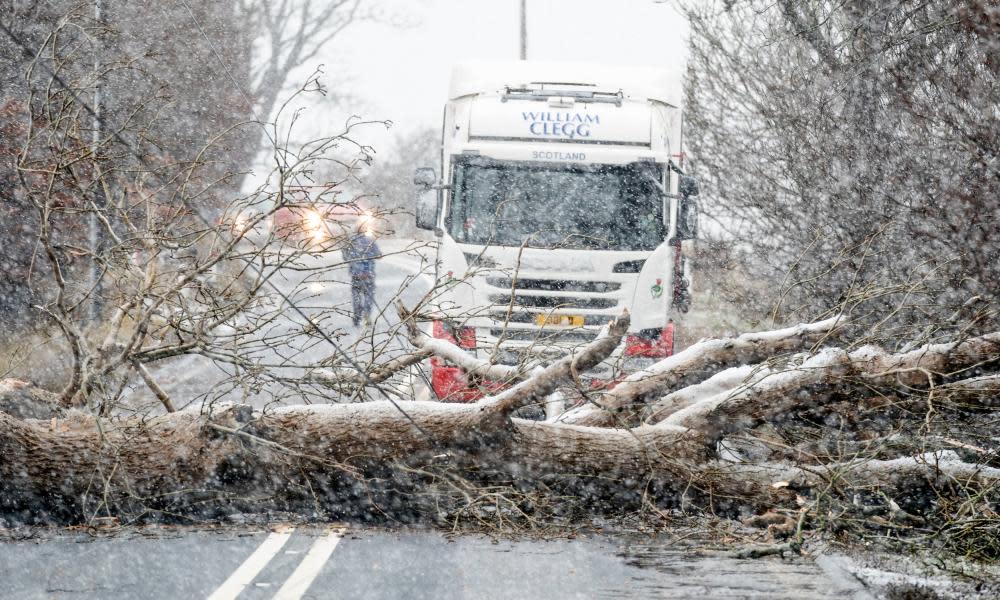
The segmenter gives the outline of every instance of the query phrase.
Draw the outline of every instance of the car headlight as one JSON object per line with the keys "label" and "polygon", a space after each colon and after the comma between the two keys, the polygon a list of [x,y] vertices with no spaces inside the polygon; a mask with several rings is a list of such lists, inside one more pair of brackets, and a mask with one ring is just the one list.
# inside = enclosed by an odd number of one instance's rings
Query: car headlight
{"label": "car headlight", "polygon": [[361,213],[358,219],[358,229],[363,233],[370,236],[374,231],[374,217],[366,211]]}
{"label": "car headlight", "polygon": [[315,240],[321,240],[327,238],[327,230],[325,220],[322,214],[315,210],[311,210],[305,213],[303,221],[303,227],[308,235]]}
{"label": "car headlight", "polygon": [[246,233],[250,224],[250,219],[245,213],[238,213],[232,223],[232,231],[234,235],[242,235]]}

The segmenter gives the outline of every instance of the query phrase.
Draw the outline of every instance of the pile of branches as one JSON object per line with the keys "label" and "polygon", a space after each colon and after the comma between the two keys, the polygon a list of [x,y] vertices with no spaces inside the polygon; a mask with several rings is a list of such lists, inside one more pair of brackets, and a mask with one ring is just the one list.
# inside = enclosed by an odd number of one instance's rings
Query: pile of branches
{"label": "pile of branches", "polygon": [[[791,328],[699,342],[601,391],[584,384],[583,375],[613,354],[629,326],[628,313],[611,322],[597,339],[552,364],[518,369],[497,364],[422,333],[413,314],[400,308],[415,352],[410,360],[393,359],[392,368],[403,368],[431,354],[462,367],[467,373],[506,383],[504,390],[472,403],[391,400],[279,407],[262,413],[242,405],[215,406],[213,413],[185,410],[154,417],[103,418],[78,412],[43,421],[0,413],[0,511],[12,521],[79,521],[108,516],[131,520],[172,517],[203,518],[235,511],[283,509],[326,517],[433,521],[470,519],[512,527],[537,524],[549,517],[583,512],[620,515],[643,510],[660,516],[697,509],[769,527],[774,536],[799,540],[811,531],[855,532],[897,530],[930,536],[952,526],[972,545],[995,520],[997,431],[992,418],[1000,397],[1000,332],[893,354],[869,345],[848,351],[832,345],[846,321],[840,316]],[[575,391],[582,402],[539,422],[517,418],[516,411]],[[994,549],[977,547],[956,550],[987,555]],[[371,368],[384,378],[386,364]]]}

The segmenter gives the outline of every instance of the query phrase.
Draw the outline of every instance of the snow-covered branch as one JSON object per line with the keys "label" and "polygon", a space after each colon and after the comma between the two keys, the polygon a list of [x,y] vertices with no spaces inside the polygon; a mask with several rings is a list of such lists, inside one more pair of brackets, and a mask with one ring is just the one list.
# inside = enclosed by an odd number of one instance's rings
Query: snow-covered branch
{"label": "snow-covered branch", "polygon": [[744,334],[735,338],[702,341],[643,370],[629,376],[614,388],[600,397],[595,404],[586,404],[568,411],[557,420],[567,424],[606,425],[613,423],[616,412],[643,397],[659,395],[676,388],[695,383],[713,372],[731,365],[752,364],[766,360],[777,354],[810,346],[829,336],[846,321],[839,315],[822,321],[771,331]]}

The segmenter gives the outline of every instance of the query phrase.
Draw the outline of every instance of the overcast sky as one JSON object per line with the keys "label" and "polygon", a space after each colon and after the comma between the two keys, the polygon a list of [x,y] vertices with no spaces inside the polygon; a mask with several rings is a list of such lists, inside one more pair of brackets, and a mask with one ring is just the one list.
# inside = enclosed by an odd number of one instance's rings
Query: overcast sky
{"label": "overcast sky", "polygon": [[[518,0],[381,0],[379,5],[413,24],[402,29],[376,23],[357,23],[327,48],[323,55],[301,69],[303,77],[319,63],[326,64],[328,75],[325,80],[332,89],[348,89],[354,98],[349,104],[351,111],[372,119],[389,119],[395,123],[391,135],[399,135],[421,127],[438,127],[452,64],[473,59],[500,60],[517,59]],[[656,3],[652,0],[528,0],[528,59],[556,61],[575,61],[658,66],[676,69],[679,83],[685,49],[686,23],[671,3]],[[308,120],[334,128],[344,117],[330,109],[312,108]],[[391,153],[391,138],[372,130],[365,141],[385,153]]]}

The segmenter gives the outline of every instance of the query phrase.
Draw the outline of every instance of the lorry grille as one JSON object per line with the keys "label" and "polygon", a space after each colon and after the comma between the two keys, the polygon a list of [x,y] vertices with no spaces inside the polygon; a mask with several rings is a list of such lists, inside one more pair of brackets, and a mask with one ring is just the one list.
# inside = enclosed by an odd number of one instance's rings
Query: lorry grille
{"label": "lorry grille", "polygon": [[[510,364],[525,360],[547,362],[564,356],[573,349],[596,339],[602,327],[618,316],[622,283],[618,281],[585,281],[566,279],[549,279],[498,277],[486,277],[486,284],[495,291],[488,297],[492,304],[488,315],[492,325],[481,332],[493,343],[499,343],[501,347],[499,361]],[[553,324],[539,325],[548,315],[570,315],[576,318],[574,326]],[[581,327],[579,317],[583,319]]]}
{"label": "lorry grille", "polygon": [[491,277],[486,280],[491,286],[510,290],[516,282],[516,290],[531,290],[577,292],[602,293],[620,290],[621,284],[617,282],[610,282],[578,281],[551,279],[518,279],[515,283],[511,278]]}
{"label": "lorry grille", "polygon": [[525,329],[521,328],[515,329],[491,329],[489,334],[504,341],[530,341],[545,345],[566,345],[588,343],[597,337],[599,330],[579,328],[560,330],[539,328],[535,329]]}
{"label": "lorry grille", "polygon": [[[617,316],[623,282],[619,281],[586,281],[567,279],[517,278],[490,275],[485,281],[493,293],[487,295],[491,305],[488,316],[492,324],[481,332],[490,342],[500,344],[500,361],[506,363],[529,360],[546,363],[566,355],[571,350],[596,339],[602,327]],[[553,323],[538,325],[551,315],[569,315],[575,317],[574,326]]]}
{"label": "lorry grille", "polygon": [[[618,303],[617,298],[587,298],[556,296],[532,296],[516,294],[514,301],[515,306],[539,308],[588,309],[605,309],[615,307]],[[489,297],[490,301],[497,305],[508,305],[511,301],[511,296],[493,295]]]}

